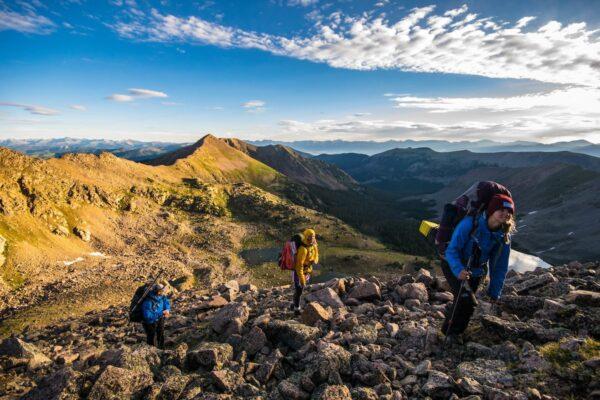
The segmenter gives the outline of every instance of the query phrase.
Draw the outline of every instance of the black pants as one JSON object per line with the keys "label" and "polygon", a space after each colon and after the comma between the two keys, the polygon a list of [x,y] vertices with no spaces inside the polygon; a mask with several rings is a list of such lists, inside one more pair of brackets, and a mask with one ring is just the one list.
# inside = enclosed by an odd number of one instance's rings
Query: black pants
{"label": "black pants", "polygon": [[294,292],[293,303],[295,308],[298,308],[300,304],[300,301],[303,290],[303,287],[299,285],[298,285],[294,287]]}
{"label": "black pants", "polygon": [[160,318],[159,320],[154,323],[150,324],[145,322],[142,324],[147,336],[147,342],[148,344],[159,348],[164,350],[164,318]]}
{"label": "black pants", "polygon": [[[450,268],[449,264],[443,259],[441,263],[441,268],[454,296],[454,301],[451,306],[446,311],[446,317],[442,327],[442,332],[446,335],[463,333],[467,326],[473,314],[476,303],[475,295],[482,277],[472,277],[468,280],[470,291],[467,289],[467,285],[460,290],[462,282],[456,278]],[[455,306],[456,308],[453,318],[452,313]],[[459,297],[459,291],[461,292]]]}

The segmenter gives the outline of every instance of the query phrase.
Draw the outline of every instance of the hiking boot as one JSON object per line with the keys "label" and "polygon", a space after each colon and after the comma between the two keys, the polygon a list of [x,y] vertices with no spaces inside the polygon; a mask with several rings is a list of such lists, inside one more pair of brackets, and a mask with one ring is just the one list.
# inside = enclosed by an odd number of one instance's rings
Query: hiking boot
{"label": "hiking boot", "polygon": [[294,310],[294,314],[296,315],[300,315],[301,313],[301,308],[299,307],[294,307],[293,310]]}
{"label": "hiking boot", "polygon": [[450,334],[446,336],[445,340],[445,344],[450,347],[458,346],[462,346],[464,343],[462,335],[458,334]]}

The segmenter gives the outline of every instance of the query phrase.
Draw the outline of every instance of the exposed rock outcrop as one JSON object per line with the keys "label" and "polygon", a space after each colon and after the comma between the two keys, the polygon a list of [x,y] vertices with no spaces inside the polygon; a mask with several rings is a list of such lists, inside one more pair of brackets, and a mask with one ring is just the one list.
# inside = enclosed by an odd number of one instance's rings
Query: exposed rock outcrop
{"label": "exposed rock outcrop", "polygon": [[[571,268],[565,266],[522,274],[511,274],[506,286],[506,301],[494,307],[483,297],[462,344],[458,342],[445,343],[439,329],[451,297],[426,274],[420,273],[417,283],[408,275],[389,282],[376,283],[356,278],[345,279],[346,294],[338,295],[339,281],[316,285],[302,315],[297,316],[288,307],[292,294],[291,287],[254,290],[229,281],[207,298],[192,290],[180,292],[173,299],[173,316],[166,321],[167,350],[160,350],[143,344],[143,334],[139,328],[125,323],[126,309],[114,308],[42,330],[6,339],[0,346],[0,371],[11,384],[1,388],[11,396],[29,399],[55,398],[76,399],[134,398],[219,399],[243,398],[288,400],[331,399],[533,399],[556,400],[568,397],[593,399],[600,388],[600,309],[596,301],[600,278],[598,263]],[[544,296],[557,281],[572,285],[572,290],[557,297]],[[216,300],[226,302],[223,307],[198,307]],[[235,299],[228,301],[221,296],[224,292],[236,293]]]}

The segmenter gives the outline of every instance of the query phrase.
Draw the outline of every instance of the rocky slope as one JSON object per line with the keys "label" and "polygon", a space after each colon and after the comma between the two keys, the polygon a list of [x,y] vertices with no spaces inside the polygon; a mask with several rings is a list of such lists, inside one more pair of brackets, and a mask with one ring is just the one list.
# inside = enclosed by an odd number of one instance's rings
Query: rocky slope
{"label": "rocky slope", "polygon": [[452,299],[442,280],[424,270],[386,282],[359,278],[338,279],[310,287],[302,315],[296,317],[289,309],[291,290],[288,286],[260,290],[234,281],[203,291],[185,291],[173,294],[173,316],[167,320],[168,341],[165,351],[145,346],[140,327],[126,323],[126,309],[114,307],[41,330],[32,330],[4,340],[0,345],[0,390],[6,399],[111,399],[372,399],[534,399],[600,399],[600,263],[582,265],[576,262],[559,267],[522,274],[513,273],[508,277],[502,302],[496,307],[482,298],[463,343],[445,343],[439,333],[444,311]]}
{"label": "rocky slope", "polygon": [[290,178],[298,182],[311,185],[318,185],[333,190],[348,190],[357,186],[357,182],[345,172],[336,166],[325,162],[315,158],[306,158],[291,148],[280,145],[272,145],[260,147],[245,142],[238,139],[221,139],[231,146],[262,162]]}
{"label": "rocky slope", "polygon": [[172,165],[151,166],[121,159],[111,154],[70,154],[46,160],[31,157],[0,147],[0,319],[0,337],[27,325],[38,326],[48,324],[55,319],[129,301],[130,289],[162,268],[169,279],[182,278],[198,285],[235,278],[248,280],[248,272],[238,255],[247,240],[256,236],[280,240],[305,226],[318,225],[323,242],[334,244],[363,243],[364,237],[337,219],[297,205],[286,199],[283,193],[292,182],[267,166],[215,138],[206,136],[189,156],[177,159]]}

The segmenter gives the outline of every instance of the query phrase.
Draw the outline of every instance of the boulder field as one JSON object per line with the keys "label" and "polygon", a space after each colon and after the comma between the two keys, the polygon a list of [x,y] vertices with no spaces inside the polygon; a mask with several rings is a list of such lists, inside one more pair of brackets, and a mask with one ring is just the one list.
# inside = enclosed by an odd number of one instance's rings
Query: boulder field
{"label": "boulder field", "polygon": [[28,330],[0,342],[0,398],[7,399],[269,399],[273,400],[344,399],[490,399],[600,399],[600,263],[571,264],[524,273],[509,272],[500,304],[491,304],[481,289],[479,304],[471,324],[461,340],[446,343],[439,329],[453,297],[442,279],[425,270],[384,282],[374,278],[347,277],[309,286],[301,315],[290,312],[291,287],[258,288],[233,281],[213,287],[208,293],[188,289],[172,296],[173,315],[166,322],[166,350],[161,350],[144,344],[145,337],[140,325],[128,323],[126,307],[113,307],[36,331]]}

